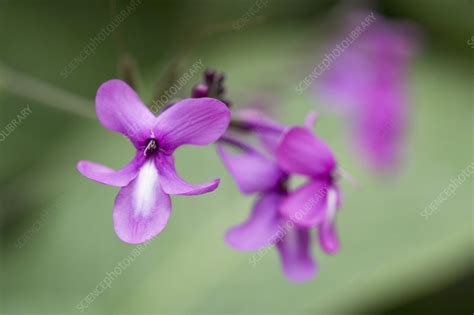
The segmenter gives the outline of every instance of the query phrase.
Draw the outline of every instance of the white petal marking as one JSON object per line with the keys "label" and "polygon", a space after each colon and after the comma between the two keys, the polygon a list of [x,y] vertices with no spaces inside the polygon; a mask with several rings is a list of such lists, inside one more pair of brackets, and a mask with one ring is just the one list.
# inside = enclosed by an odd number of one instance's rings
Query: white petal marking
{"label": "white petal marking", "polygon": [[326,218],[329,222],[333,222],[336,213],[337,207],[337,194],[336,190],[332,188],[328,190],[327,195],[327,207]]}
{"label": "white petal marking", "polygon": [[133,193],[133,198],[135,213],[135,215],[145,217],[150,213],[157,197],[158,181],[159,176],[156,168],[154,164],[153,159],[149,159],[141,168],[137,177],[135,189]]}

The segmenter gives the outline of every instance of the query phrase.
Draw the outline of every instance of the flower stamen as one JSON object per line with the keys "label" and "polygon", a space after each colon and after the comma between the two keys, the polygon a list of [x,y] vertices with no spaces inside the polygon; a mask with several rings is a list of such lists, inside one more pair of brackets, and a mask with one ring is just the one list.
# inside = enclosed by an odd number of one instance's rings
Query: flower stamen
{"label": "flower stamen", "polygon": [[157,150],[158,146],[157,141],[154,139],[150,139],[144,151],[144,156],[146,156],[153,153]]}

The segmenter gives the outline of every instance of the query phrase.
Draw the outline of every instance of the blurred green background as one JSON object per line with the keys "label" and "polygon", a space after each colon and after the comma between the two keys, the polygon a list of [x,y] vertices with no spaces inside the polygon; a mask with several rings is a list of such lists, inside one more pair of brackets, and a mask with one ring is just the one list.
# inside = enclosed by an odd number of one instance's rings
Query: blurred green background
{"label": "blurred green background", "polygon": [[[72,314],[81,312],[76,307],[121,260],[128,256],[133,246],[121,242],[114,234],[111,213],[117,189],[90,182],[74,169],[78,160],[87,159],[115,167],[123,166],[134,153],[127,140],[103,129],[96,119],[74,114],[67,103],[71,98],[83,113],[93,113],[95,92],[102,82],[119,76],[118,64],[125,54],[135,58],[141,78],[138,89],[144,100],[151,101],[156,83],[177,59],[183,72],[196,60],[226,73],[228,95],[236,107],[246,105],[253,97],[263,94],[275,97],[274,111],[281,120],[292,125],[302,122],[306,113],[318,105],[309,92],[298,96],[293,87],[319,63],[319,55],[341,20],[334,14],[344,3],[335,1],[271,1],[241,30],[225,29],[254,6],[255,0],[143,1],[125,20],[66,80],[59,73],[129,1],[0,1],[0,126],[2,130],[28,104],[33,112],[0,145],[0,313],[5,314]],[[463,314],[473,313],[473,186],[471,177],[427,220],[419,214],[473,159],[473,50],[467,43],[474,34],[473,20],[474,2],[466,0],[448,1],[408,0],[352,3],[367,6],[387,16],[415,21],[423,32],[421,47],[407,82],[410,96],[410,129],[404,165],[395,176],[379,177],[361,164],[348,145],[344,119],[323,112],[316,129],[334,149],[341,165],[361,183],[358,189],[343,181],[344,205],[337,220],[343,249],[337,256],[326,256],[313,246],[321,270],[315,280],[302,285],[288,283],[281,273],[277,255],[273,250],[254,267],[247,262],[252,254],[233,251],[222,242],[225,229],[245,219],[253,199],[240,195],[212,148],[185,147],[178,152],[178,169],[185,179],[198,182],[220,176],[223,182],[215,193],[196,197],[173,197],[173,214],[166,229],[147,248],[84,312],[92,314],[336,314],[340,313]],[[198,76],[178,93],[186,98]],[[74,96],[58,96],[52,85]],[[28,77],[48,86],[37,89]]]}

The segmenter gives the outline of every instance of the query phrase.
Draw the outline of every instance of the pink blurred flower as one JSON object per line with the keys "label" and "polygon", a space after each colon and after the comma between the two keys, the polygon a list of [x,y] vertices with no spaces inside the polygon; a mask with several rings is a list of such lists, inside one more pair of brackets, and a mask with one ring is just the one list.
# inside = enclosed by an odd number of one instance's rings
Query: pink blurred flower
{"label": "pink blurred flower", "polygon": [[[335,213],[339,204],[340,195],[332,176],[336,163],[328,147],[309,130],[314,121],[314,116],[310,114],[306,127],[297,127],[287,128],[268,118],[257,110],[247,109],[236,114],[238,126],[258,136],[263,152],[241,140],[228,134],[221,138],[218,151],[221,158],[243,194],[257,194],[257,199],[249,218],[244,222],[228,230],[225,237],[227,244],[233,248],[243,251],[256,251],[275,246],[279,253],[283,271],[286,277],[292,282],[303,282],[312,279],[317,271],[317,266],[311,254],[311,228],[317,228],[322,249],[328,253],[337,253],[339,246],[334,225]],[[309,183],[294,191],[289,191],[288,184],[291,174],[304,174],[310,176]],[[224,145],[232,147],[237,153],[225,149]]]}
{"label": "pink blurred flower", "polygon": [[[325,72],[320,83],[316,87],[315,92],[322,97],[323,101],[328,100],[341,111],[350,116],[355,146],[364,158],[376,169],[392,169],[399,163],[404,146],[407,123],[407,80],[411,57],[415,49],[414,39],[417,31],[413,25],[403,22],[394,22],[387,20],[380,16],[376,16],[375,22],[371,25],[331,64],[330,69]],[[359,12],[350,16],[344,32],[349,33],[353,28],[367,13]]]}
{"label": "pink blurred flower", "polygon": [[283,201],[280,207],[280,211],[284,217],[290,219],[300,226],[309,228],[318,227],[319,239],[322,250],[329,254],[334,254],[338,252],[340,247],[335,227],[335,215],[341,204],[341,194],[336,182],[336,160],[330,148],[317,136],[311,131],[312,123],[311,118],[304,127],[291,127],[285,131],[276,150],[276,155],[279,166],[286,172],[290,174],[304,175],[308,178],[308,182],[290,193]]}

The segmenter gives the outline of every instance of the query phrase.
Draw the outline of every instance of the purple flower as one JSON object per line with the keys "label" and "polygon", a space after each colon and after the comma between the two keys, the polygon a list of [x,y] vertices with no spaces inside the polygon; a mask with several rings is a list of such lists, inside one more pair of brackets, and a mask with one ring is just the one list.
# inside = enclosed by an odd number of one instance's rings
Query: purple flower
{"label": "purple flower", "polygon": [[[220,142],[237,149],[237,153],[226,150],[223,144],[218,145],[218,151],[226,167],[233,177],[242,194],[257,194],[257,198],[249,218],[244,222],[228,230],[225,239],[229,246],[242,251],[257,251],[269,246],[276,246],[279,253],[283,271],[288,279],[295,282],[302,282],[310,280],[316,274],[317,266],[311,254],[311,241],[310,232],[313,227],[319,227],[319,236],[323,249],[333,254],[339,248],[333,223],[336,208],[339,201],[339,193],[330,175],[336,164],[331,153],[329,163],[322,153],[305,151],[307,138],[301,138],[300,130],[307,131],[311,137],[310,150],[325,148],[330,155],[329,149],[314,137],[307,128],[295,127],[287,129],[267,118],[257,111],[247,110],[236,115],[239,127],[251,130],[259,137],[264,151],[262,152],[228,134],[222,138]],[[288,181],[291,173],[300,173],[310,168],[311,172],[303,172],[315,177],[311,179],[311,190],[305,189],[306,194],[301,194],[300,190],[288,192]],[[310,115],[307,124],[313,124],[314,116]],[[305,154],[300,160],[293,152]],[[317,197],[306,193],[317,192]],[[316,213],[319,219],[315,221],[313,213]],[[320,159],[312,160],[315,156]],[[316,147],[312,146],[316,140]]]}
{"label": "purple flower", "polygon": [[321,139],[310,131],[314,120],[311,116],[304,127],[291,127],[285,131],[276,150],[276,155],[279,166],[287,173],[308,176],[308,182],[295,190],[285,197],[280,206],[280,212],[284,217],[293,221],[299,226],[308,228],[317,227],[321,247],[326,253],[334,254],[339,251],[339,243],[335,227],[335,215],[341,204],[341,194],[335,180],[336,168],[336,162],[333,154],[330,149]]}
{"label": "purple flower", "polygon": [[[342,54],[335,59],[317,87],[316,93],[332,101],[343,112],[349,114],[352,128],[353,142],[361,155],[376,169],[390,169],[398,164],[402,152],[407,120],[407,98],[405,85],[409,70],[410,61],[415,49],[414,38],[417,34],[413,26],[407,23],[389,21],[380,16],[376,16],[375,22],[367,27]],[[344,34],[349,34],[363,19],[368,13],[360,12],[350,16]]]}
{"label": "purple flower", "polygon": [[96,112],[99,120],[104,127],[112,131],[120,133],[128,137],[136,149],[136,155],[128,164],[119,170],[114,170],[98,164],[81,160],[76,167],[85,176],[100,183],[121,188],[114,203],[113,218],[115,230],[119,238],[125,242],[134,244],[144,242],[158,235],[167,224],[171,211],[171,200],[169,195],[200,195],[215,190],[219,183],[219,178],[205,184],[193,185],[185,182],[176,172],[173,154],[178,147],[185,144],[196,145],[206,145],[214,142],[225,132],[230,121],[230,112],[223,102],[211,98],[187,99],[178,102],[157,117],[152,114],[142,102],[137,94],[125,83],[119,80],[110,80],[101,85],[96,95]]}

